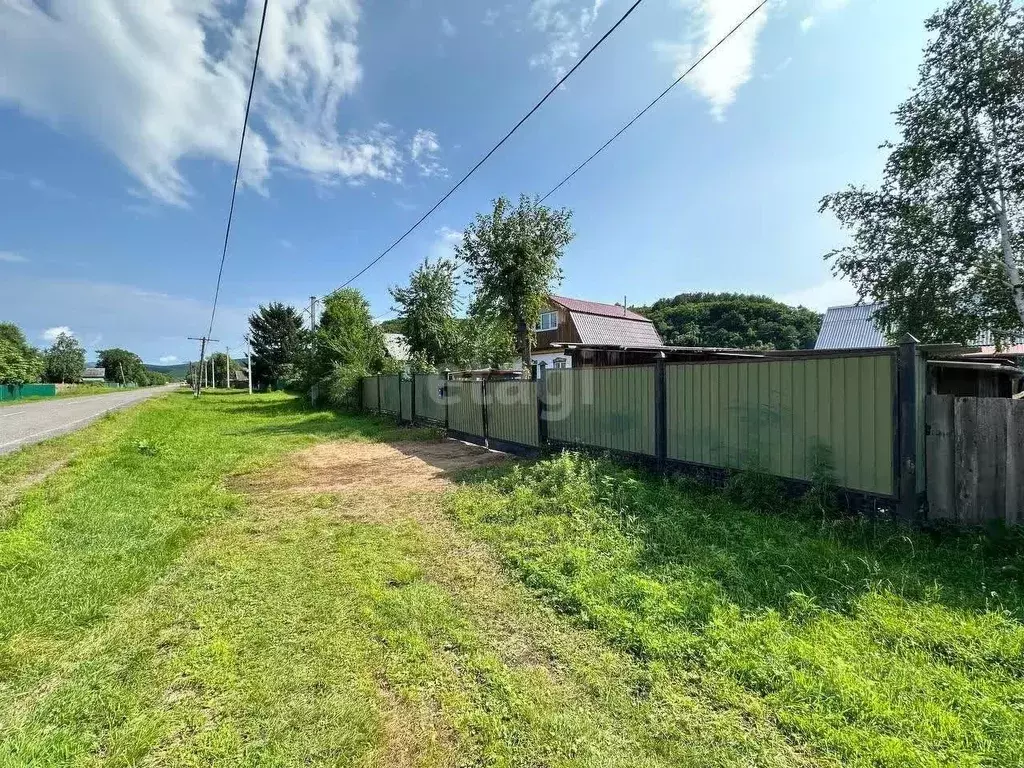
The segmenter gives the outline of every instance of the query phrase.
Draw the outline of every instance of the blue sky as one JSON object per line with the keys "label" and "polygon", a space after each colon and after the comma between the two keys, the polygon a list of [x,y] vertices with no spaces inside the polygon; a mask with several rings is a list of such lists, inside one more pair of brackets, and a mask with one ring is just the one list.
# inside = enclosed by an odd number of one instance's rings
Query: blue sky
{"label": "blue sky", "polygon": [[[0,0],[0,210],[0,320],[17,322],[39,346],[59,328],[70,328],[89,349],[124,345],[151,362],[189,360],[208,321],[259,10],[256,0]],[[876,147],[892,135],[891,111],[910,92],[924,41],[923,21],[939,4],[931,0],[789,0],[774,3],[549,202],[573,208],[576,238],[565,255],[562,293],[587,299],[641,303],[686,291],[727,290],[761,293],[819,308],[854,299],[852,289],[833,279],[821,255],[844,241],[832,220],[817,213],[818,198],[847,184],[877,180],[883,156]],[[630,4],[627,0],[438,1],[272,0],[215,336],[237,347],[249,312],[263,301],[305,303],[346,280],[417,218],[484,153]],[[448,251],[452,237],[497,195],[544,194],[675,77],[677,71],[748,12],[755,0],[646,0],[637,11],[510,142],[416,233],[358,281],[377,315],[389,313],[388,285],[402,282],[419,261]]]}

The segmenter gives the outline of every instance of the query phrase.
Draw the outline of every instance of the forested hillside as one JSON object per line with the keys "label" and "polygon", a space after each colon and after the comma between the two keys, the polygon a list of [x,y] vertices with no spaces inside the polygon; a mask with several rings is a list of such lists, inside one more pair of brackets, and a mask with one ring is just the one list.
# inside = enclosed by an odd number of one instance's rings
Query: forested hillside
{"label": "forested hillside", "polygon": [[728,293],[689,293],[666,299],[662,299],[649,306],[631,308],[653,320],[665,343],[674,346],[696,346],[738,348],[800,349],[813,347],[821,322],[821,314],[803,307],[792,307],[765,296]]}

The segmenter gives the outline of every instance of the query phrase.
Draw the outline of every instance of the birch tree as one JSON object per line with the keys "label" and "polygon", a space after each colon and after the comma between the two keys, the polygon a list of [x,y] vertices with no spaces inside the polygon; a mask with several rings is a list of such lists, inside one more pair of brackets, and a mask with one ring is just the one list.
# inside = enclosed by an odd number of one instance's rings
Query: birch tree
{"label": "birch tree", "polygon": [[1024,284],[1022,278],[1024,215],[1024,11],[1019,0],[954,0],[925,23],[931,35],[913,94],[894,113],[901,140],[882,145],[889,153],[879,190],[854,187],[822,198],[821,211],[831,211],[852,234],[852,243],[827,254],[836,274],[848,277],[862,296],[885,304],[875,317],[893,337],[909,332],[925,341],[969,343],[983,331],[992,331],[999,341],[1021,334],[1024,329]]}
{"label": "birch tree", "polygon": [[515,206],[503,196],[495,200],[491,212],[477,215],[475,221],[464,230],[462,243],[456,247],[456,256],[466,264],[469,281],[475,291],[470,316],[501,325],[515,340],[526,367],[530,368],[533,337],[543,307],[550,293],[561,282],[562,273],[559,264],[562,254],[574,236],[571,226],[571,211],[564,209],[553,210],[524,195]]}

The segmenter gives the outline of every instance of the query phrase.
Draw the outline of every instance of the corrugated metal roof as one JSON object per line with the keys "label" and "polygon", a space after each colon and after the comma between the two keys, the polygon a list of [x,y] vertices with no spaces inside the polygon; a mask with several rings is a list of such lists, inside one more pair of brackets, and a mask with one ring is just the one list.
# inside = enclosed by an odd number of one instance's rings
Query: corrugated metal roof
{"label": "corrugated metal roof", "polygon": [[830,307],[824,317],[814,349],[842,349],[871,348],[888,346],[887,339],[871,318],[880,305],[872,304],[861,304],[848,306]]}
{"label": "corrugated metal roof", "polygon": [[631,346],[662,346],[662,341],[651,322],[640,317],[640,321],[626,317],[609,317],[590,313],[573,311],[569,314],[583,344]]}
{"label": "corrugated metal roof", "polygon": [[384,333],[384,341],[387,352],[390,357],[398,361],[406,361],[411,357],[411,352],[407,341],[404,335],[395,333]]}
{"label": "corrugated metal roof", "polygon": [[595,302],[551,295],[552,301],[561,305],[572,312],[578,312],[607,317],[624,318],[636,321],[648,321],[648,319],[620,305]]}
{"label": "corrugated metal roof", "polygon": [[105,368],[101,367],[88,367],[83,370],[82,378],[90,378],[103,379],[105,376]]}

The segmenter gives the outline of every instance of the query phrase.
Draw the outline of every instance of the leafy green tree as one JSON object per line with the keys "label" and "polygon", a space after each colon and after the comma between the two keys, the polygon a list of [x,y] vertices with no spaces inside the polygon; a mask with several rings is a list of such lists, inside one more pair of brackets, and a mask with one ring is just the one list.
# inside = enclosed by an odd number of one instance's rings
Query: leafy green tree
{"label": "leafy green tree", "polygon": [[66,333],[61,333],[55,340],[53,344],[45,353],[45,376],[48,381],[58,383],[78,382],[82,377],[85,367],[85,350],[75,337]]}
{"label": "leafy green tree", "polygon": [[147,377],[147,386],[157,386],[170,383],[171,377],[165,373],[146,368],[145,372]]}
{"label": "leafy green tree", "polygon": [[215,352],[208,356],[206,365],[210,366],[212,360],[212,381],[208,386],[214,386],[218,388],[227,388],[229,380],[229,376],[240,369],[239,364],[234,360],[229,358],[225,352]]}
{"label": "leafy green tree", "polygon": [[263,305],[249,318],[250,338],[253,353],[252,370],[254,387],[264,389],[279,380],[290,379],[294,374],[295,367],[300,363],[308,342],[308,332],[304,329],[302,315],[297,309],[279,302],[275,302],[268,305]]}
{"label": "leafy green tree", "polygon": [[794,308],[765,296],[728,293],[687,293],[668,299],[662,299],[647,307],[635,307],[636,311],[652,320],[665,343],[674,346],[696,346],[757,349],[805,349],[813,347],[821,324],[821,315],[803,307]]}
{"label": "leafy green tree", "polygon": [[22,331],[15,325],[11,323],[0,323],[0,343],[3,362],[0,362],[0,383],[15,384],[38,381],[42,376],[44,368],[44,363],[41,355],[37,349],[29,345]]}
{"label": "leafy green tree", "polygon": [[496,200],[490,213],[478,214],[473,224],[464,231],[462,243],[456,247],[456,255],[467,264],[469,280],[476,291],[469,314],[479,318],[501,323],[515,339],[525,364],[529,369],[534,331],[545,302],[562,277],[559,262],[566,246],[572,241],[571,210],[553,210],[524,195],[515,207],[503,196]]}
{"label": "leafy green tree", "polygon": [[0,336],[0,385],[17,385],[25,382],[28,373],[25,358],[21,350],[4,336]]}
{"label": "leafy green tree", "polygon": [[932,37],[926,48],[916,88],[895,114],[901,140],[884,146],[891,150],[879,190],[853,187],[822,199],[821,211],[831,211],[853,236],[852,244],[828,253],[836,272],[850,278],[862,297],[873,297],[884,305],[874,316],[892,337],[908,332],[928,342],[968,342],[986,329],[1003,338],[1019,334],[1024,327],[1024,284],[1021,277],[1024,230],[1024,8],[1011,0],[954,0],[925,23]]}
{"label": "leafy green tree", "polygon": [[303,384],[307,387],[318,386],[334,405],[347,408],[358,406],[360,394],[356,385],[362,376],[383,372],[392,364],[387,361],[382,332],[373,322],[368,302],[357,289],[346,288],[329,295],[324,300],[313,344],[313,350],[304,364],[305,375]]}
{"label": "leafy green tree", "polygon": [[134,382],[140,386],[146,386],[148,382],[145,365],[139,356],[127,350],[118,348],[98,350],[98,366],[104,368],[106,381],[129,384]]}
{"label": "leafy green tree", "polygon": [[449,259],[440,259],[433,263],[425,261],[412,273],[407,287],[393,287],[389,289],[401,319],[405,337],[416,362],[414,367],[437,368],[449,364],[458,357],[460,342],[459,324],[455,317],[458,301],[458,292],[456,282],[456,263]]}

